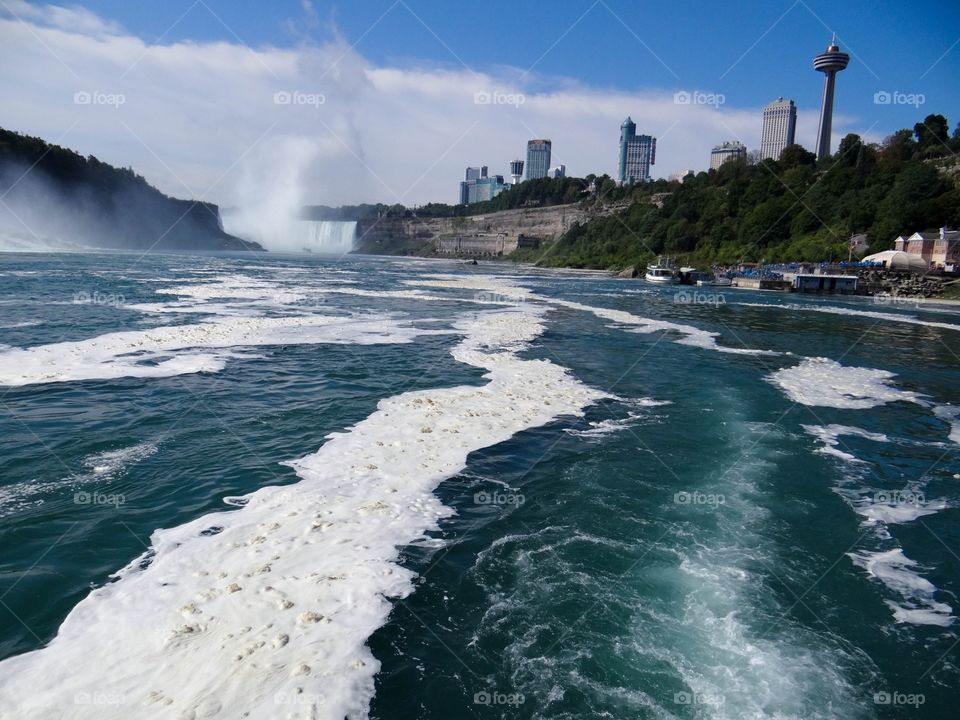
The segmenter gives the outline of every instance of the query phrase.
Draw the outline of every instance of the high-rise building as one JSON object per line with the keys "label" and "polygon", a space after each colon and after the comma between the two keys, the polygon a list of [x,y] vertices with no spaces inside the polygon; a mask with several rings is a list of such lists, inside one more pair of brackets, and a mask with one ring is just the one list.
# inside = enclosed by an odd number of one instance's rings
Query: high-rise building
{"label": "high-rise building", "polygon": [[551,178],[561,178],[566,176],[566,166],[563,164],[561,164],[548,170],[547,176]]}
{"label": "high-rise building", "polygon": [[636,125],[629,116],[622,122],[620,139],[618,179],[621,184],[629,184],[637,182],[647,182],[650,178],[650,166],[655,164],[656,138],[648,135],[636,135]]}
{"label": "high-rise building", "polygon": [[468,167],[465,173],[465,181],[460,181],[459,204],[470,204],[491,199],[507,188],[502,175],[488,176],[488,166]]}
{"label": "high-rise building", "polygon": [[483,177],[476,181],[474,199],[470,202],[479,202],[491,200],[507,188],[502,175],[494,175],[487,177]]}
{"label": "high-rise building", "polygon": [[524,167],[524,161],[520,159],[516,159],[510,162],[510,171],[512,183],[514,186],[520,183],[522,179]]}
{"label": "high-rise building", "polygon": [[784,149],[795,142],[796,117],[796,107],[794,101],[781,97],[764,107],[761,146],[761,158],[778,160]]}
{"label": "high-rise building", "polygon": [[551,163],[551,156],[552,142],[548,139],[535,139],[527,141],[526,179],[529,180],[546,177]]}
{"label": "high-rise building", "polygon": [[720,145],[714,147],[711,152],[710,168],[714,170],[718,169],[724,162],[733,161],[745,161],[747,157],[747,147],[738,141],[731,142],[725,142]]}
{"label": "high-rise building", "polygon": [[467,167],[465,173],[465,181],[460,182],[459,204],[469,204],[476,201],[476,185],[479,180],[487,178],[488,170],[488,166],[482,166],[478,167]]}
{"label": "high-rise building", "polygon": [[820,160],[830,155],[831,149],[832,117],[834,97],[836,74],[846,68],[849,62],[849,55],[840,51],[839,46],[835,45],[835,37],[824,53],[815,56],[813,63],[814,69],[825,74],[817,144],[817,159]]}

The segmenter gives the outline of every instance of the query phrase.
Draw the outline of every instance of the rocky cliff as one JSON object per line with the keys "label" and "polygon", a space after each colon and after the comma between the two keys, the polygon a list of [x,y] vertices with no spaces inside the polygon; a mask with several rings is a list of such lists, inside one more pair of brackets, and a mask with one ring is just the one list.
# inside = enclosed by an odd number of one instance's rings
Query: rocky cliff
{"label": "rocky cliff", "polygon": [[547,243],[558,238],[575,222],[585,222],[589,212],[577,204],[546,207],[509,210],[474,216],[447,218],[385,217],[358,221],[355,252],[370,254],[409,255],[435,255],[436,239],[466,236],[504,234],[510,236],[522,235],[537,238]]}

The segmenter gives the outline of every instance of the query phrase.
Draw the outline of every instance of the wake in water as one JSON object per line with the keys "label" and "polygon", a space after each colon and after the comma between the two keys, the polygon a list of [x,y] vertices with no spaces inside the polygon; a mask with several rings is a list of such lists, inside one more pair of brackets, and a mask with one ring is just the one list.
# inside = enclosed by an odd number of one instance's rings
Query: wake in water
{"label": "wake in water", "polygon": [[[154,533],[151,551],[117,574],[117,581],[94,591],[71,612],[50,646],[3,662],[0,695],[19,718],[46,718],[84,693],[98,692],[165,717],[280,717],[293,708],[314,718],[365,717],[378,664],[363,643],[391,612],[386,598],[401,598],[412,590],[411,573],[397,566],[397,547],[420,538],[450,512],[431,493],[438,483],[464,467],[468,453],[565,414],[576,414],[603,395],[578,383],[563,369],[545,360],[521,360],[517,355],[543,330],[538,311],[487,312],[457,325],[467,338],[452,350],[456,360],[487,370],[486,385],[405,394],[381,401],[377,412],[345,433],[334,434],[318,453],[291,463],[302,480],[296,486],[258,490],[236,511],[205,516],[183,526]],[[128,706],[101,706],[99,717],[129,718]],[[84,662],[94,654],[104,661],[95,668]],[[216,673],[196,673],[199,667],[218,668]]]}
{"label": "wake in water", "polygon": [[55,481],[44,481],[30,480],[0,487],[0,518],[52,502],[63,502],[72,501],[77,504],[88,504],[97,499],[96,494],[105,495],[109,490],[109,484],[133,465],[156,453],[158,445],[149,442],[93,454],[83,459],[84,470],[67,476]]}
{"label": "wake in water", "polygon": [[843,438],[860,438],[876,443],[904,442],[879,433],[869,432],[859,428],[840,425],[819,426],[803,425],[805,430],[823,443],[818,451],[840,461],[842,476],[834,489],[863,520],[876,549],[855,551],[848,554],[852,561],[898,596],[898,600],[886,600],[896,622],[947,627],[953,623],[953,607],[936,599],[937,587],[918,573],[918,563],[904,555],[904,550],[896,545],[887,527],[913,522],[946,510],[949,506],[946,500],[926,497],[929,480],[923,477],[893,489],[876,486],[881,480],[865,461],[846,449]]}
{"label": "wake in water", "polygon": [[[300,482],[225,499],[231,508],[153,533],[150,550],[76,605],[49,646],[0,662],[0,712],[27,719],[92,710],[97,718],[155,717],[366,718],[382,656],[368,648],[371,636],[388,621],[394,601],[411,595],[415,574],[401,559],[401,548],[441,542],[427,536],[455,513],[434,494],[440,483],[465,469],[470,454],[562,417],[578,416],[604,398],[621,409],[615,418],[598,412],[555,435],[604,471],[611,442],[627,441],[626,479],[636,463],[649,464],[670,487],[670,469],[645,439],[682,407],[673,384],[622,398],[581,383],[559,362],[530,358],[543,344],[548,321],[599,325],[634,349],[637,335],[663,333],[669,353],[721,353],[725,365],[792,362],[752,379],[770,394],[810,407],[867,411],[900,404],[925,415],[956,442],[957,408],[899,386],[893,372],[739,346],[721,333],[649,316],[635,299],[630,312],[559,299],[542,279],[535,292],[505,277],[397,272],[395,283],[364,284],[361,274],[328,270],[318,277],[301,268],[224,262],[204,268],[170,268],[148,291],[156,295],[116,310],[140,315],[138,329],[0,350],[0,384],[16,388],[82,380],[153,379],[223,371],[232,363],[255,369],[265,346],[425,344],[451,334],[449,352],[458,365],[483,371],[482,381],[387,396],[364,420],[331,435],[318,451],[288,462]],[[684,473],[678,499],[663,506],[644,483],[619,499],[606,483],[582,489],[578,504],[602,506],[602,523],[590,532],[573,523],[490,540],[477,557],[477,573],[515,550],[520,584],[502,587],[494,572],[483,576],[489,599],[477,638],[496,638],[514,686],[544,704],[523,711],[542,718],[579,718],[589,703],[628,709],[626,716],[674,717],[685,712],[720,718],[867,716],[870,712],[848,680],[852,668],[871,665],[853,647],[796,623],[769,585],[782,560],[769,537],[774,500],[769,479],[786,436],[775,424],[741,422],[737,411],[713,405],[697,410],[704,420],[717,422],[736,459],[735,466]],[[850,559],[884,587],[896,622],[944,627],[953,622],[952,611],[917,563],[883,532],[948,509],[949,503],[930,497],[910,507],[869,497],[851,481],[836,488],[877,541]],[[550,655],[537,640],[544,631],[532,610],[551,600],[595,594],[630,620],[630,632],[610,639],[631,672],[598,679],[589,644]],[[826,456],[855,470],[868,465],[847,442],[899,443],[899,437],[838,422],[804,426]],[[117,477],[156,450],[147,445],[108,450],[85,458],[80,489]],[[605,523],[641,528],[659,524],[650,547],[604,531]],[[637,570],[625,587],[609,584],[608,551]],[[723,512],[698,517],[689,497],[723,497]],[[689,469],[699,468],[702,434],[665,443],[689,441]],[[577,697],[589,699],[578,711],[560,710]],[[515,623],[530,614],[530,628],[514,636]],[[115,700],[80,708],[76,698]],[[350,308],[337,307],[336,298],[350,298]],[[414,320],[400,311],[418,305]]]}

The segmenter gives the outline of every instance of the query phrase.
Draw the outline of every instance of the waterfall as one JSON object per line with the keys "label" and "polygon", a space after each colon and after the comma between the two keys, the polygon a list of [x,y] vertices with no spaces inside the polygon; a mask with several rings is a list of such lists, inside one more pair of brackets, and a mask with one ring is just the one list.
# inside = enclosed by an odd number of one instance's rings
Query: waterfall
{"label": "waterfall", "polygon": [[357,221],[329,221],[291,220],[283,222],[268,222],[258,213],[245,213],[234,211],[221,212],[224,230],[241,238],[257,242],[269,251],[275,252],[298,253],[308,252],[330,255],[342,255],[350,252],[353,248],[356,232]]}
{"label": "waterfall", "polygon": [[[289,252],[312,252],[326,254],[345,254],[352,250],[356,232],[356,221],[296,221],[291,229],[291,241],[300,245],[295,248],[285,249]],[[268,245],[266,249],[274,249]]]}

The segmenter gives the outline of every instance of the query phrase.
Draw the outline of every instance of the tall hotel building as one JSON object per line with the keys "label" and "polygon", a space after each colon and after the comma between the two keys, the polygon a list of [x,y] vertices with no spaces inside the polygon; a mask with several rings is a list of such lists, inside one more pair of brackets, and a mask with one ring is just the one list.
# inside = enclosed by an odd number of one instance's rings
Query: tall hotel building
{"label": "tall hotel building", "polygon": [[547,177],[551,164],[551,152],[552,144],[550,139],[534,139],[529,141],[527,145],[526,178],[528,180],[537,179]]}
{"label": "tall hotel building", "polygon": [[621,126],[618,179],[621,184],[631,184],[637,182],[645,182],[650,180],[650,166],[655,164],[656,138],[648,135],[636,135],[636,125],[628,115]]}
{"label": "tall hotel building", "polygon": [[786,147],[795,143],[796,113],[796,107],[793,100],[785,100],[781,97],[765,106],[763,113],[763,123],[761,145],[761,158],[778,160],[781,154]]}
{"label": "tall hotel building", "polygon": [[711,154],[710,169],[714,170],[719,169],[722,164],[729,161],[746,161],[747,157],[747,147],[738,141],[726,142],[713,148]]}

